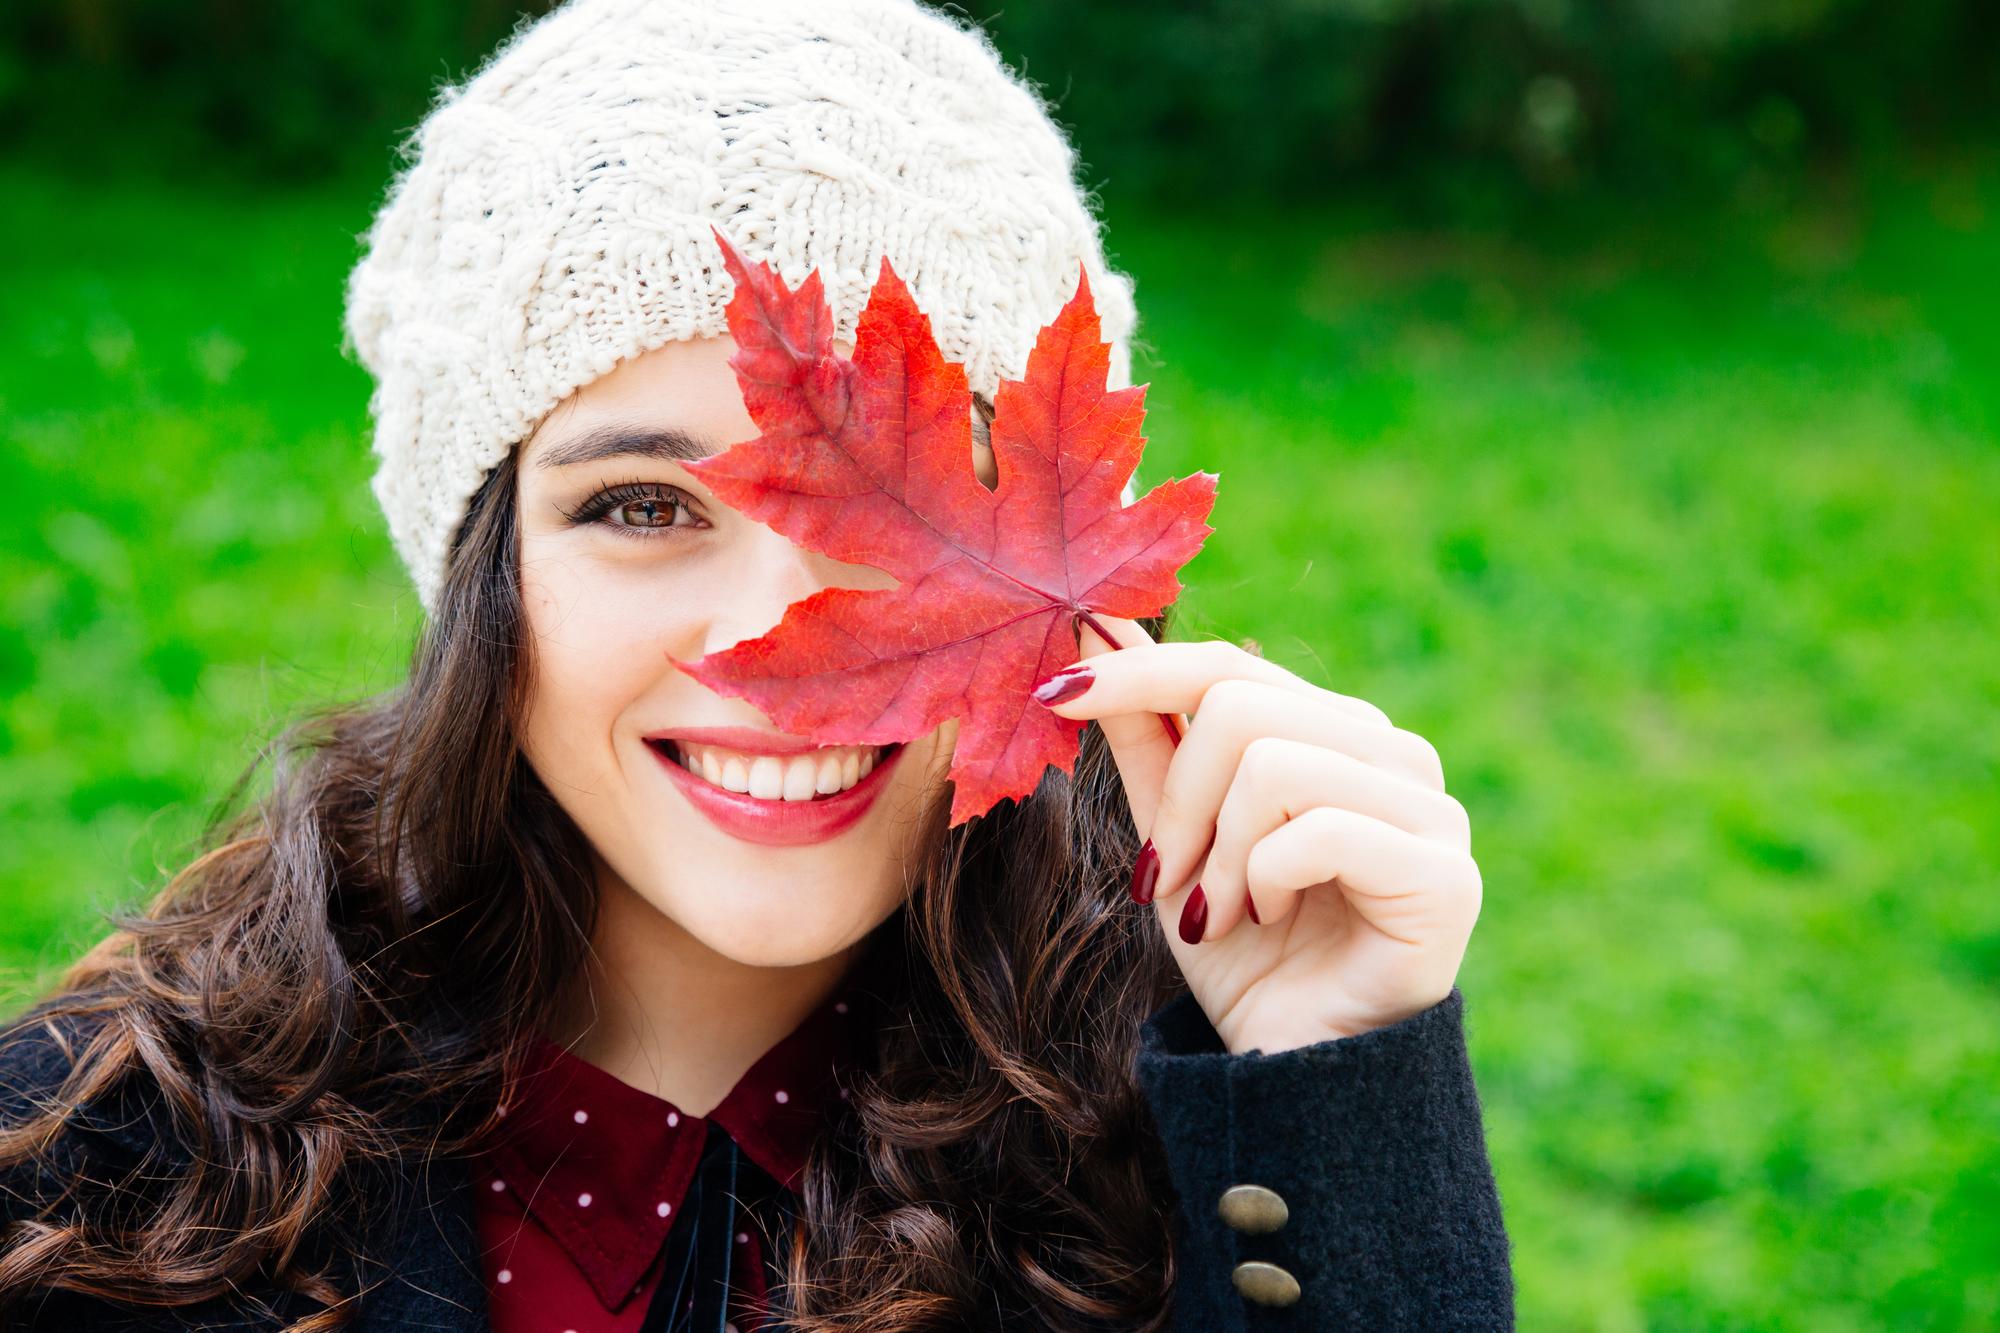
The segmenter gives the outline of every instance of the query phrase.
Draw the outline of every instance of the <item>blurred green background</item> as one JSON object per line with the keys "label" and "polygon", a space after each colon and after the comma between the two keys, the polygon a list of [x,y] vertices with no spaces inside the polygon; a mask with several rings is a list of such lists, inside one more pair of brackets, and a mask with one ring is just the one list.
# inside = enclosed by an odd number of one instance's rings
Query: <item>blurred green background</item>
{"label": "blurred green background", "polygon": [[[2000,452],[2000,139],[1993,74],[2000,6],[1947,0],[1325,0],[1162,6],[1104,0],[975,12],[1056,105],[1104,202],[1113,261],[1137,277],[1152,474],[1219,469],[1218,534],[1192,568],[1181,633],[1250,638],[1309,678],[1373,700],[1436,743],[1474,820],[1487,904],[1461,975],[1527,1330],[2000,1328]],[[0,1000],[10,1012],[188,857],[212,803],[299,705],[386,688],[402,672],[418,615],[367,489],[366,377],[339,354],[340,289],[405,130],[516,21],[512,4],[309,0],[14,0],[0,26]]]}

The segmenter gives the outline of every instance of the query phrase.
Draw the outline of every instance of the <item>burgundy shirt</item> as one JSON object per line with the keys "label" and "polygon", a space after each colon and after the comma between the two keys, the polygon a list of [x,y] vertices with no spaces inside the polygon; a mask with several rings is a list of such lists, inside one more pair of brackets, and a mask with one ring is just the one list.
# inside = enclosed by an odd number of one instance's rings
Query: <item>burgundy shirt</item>
{"label": "burgundy shirt", "polygon": [[[474,1162],[480,1245],[494,1333],[604,1333],[638,1330],[661,1275],[667,1238],[697,1166],[712,1121],[790,1195],[841,1095],[834,1074],[861,1059],[871,1032],[864,996],[845,984],[755,1062],[707,1117],[695,1117],[650,1092],[630,1085],[545,1037],[535,1036],[499,1141]],[[739,1206],[738,1252],[731,1260],[731,1321],[743,1333],[765,1327],[766,1258],[757,1228]]]}

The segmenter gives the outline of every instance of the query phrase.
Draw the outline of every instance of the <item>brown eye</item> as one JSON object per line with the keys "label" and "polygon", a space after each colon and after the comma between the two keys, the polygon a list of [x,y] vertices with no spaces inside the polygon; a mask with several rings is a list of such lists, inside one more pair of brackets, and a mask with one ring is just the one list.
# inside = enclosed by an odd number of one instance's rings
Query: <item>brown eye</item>
{"label": "brown eye", "polygon": [[676,517],[687,512],[685,504],[673,496],[629,501],[618,506],[616,511],[621,526],[638,527],[674,527]]}
{"label": "brown eye", "polygon": [[700,519],[689,496],[678,488],[657,483],[633,482],[601,490],[575,512],[565,512],[569,521],[579,526],[601,524],[622,534],[643,539],[665,530],[706,526]]}

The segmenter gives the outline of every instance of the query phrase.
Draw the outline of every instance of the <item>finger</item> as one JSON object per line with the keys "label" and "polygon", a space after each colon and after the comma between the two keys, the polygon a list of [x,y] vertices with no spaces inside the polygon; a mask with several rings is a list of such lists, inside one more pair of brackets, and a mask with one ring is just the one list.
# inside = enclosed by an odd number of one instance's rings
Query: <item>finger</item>
{"label": "finger", "polygon": [[1343,894],[1355,913],[1381,934],[1412,947],[1456,946],[1461,952],[1479,913],[1482,889],[1478,866],[1469,854],[1353,810],[1327,806],[1308,810],[1257,841],[1246,858],[1247,887],[1271,922],[1292,911],[1301,894],[1324,885]]}
{"label": "finger", "polygon": [[1313,698],[1260,681],[1229,678],[1210,687],[1166,773],[1155,818],[1147,830],[1160,857],[1159,891],[1165,895],[1184,883],[1210,841],[1220,806],[1248,745],[1260,737],[1281,736],[1339,752],[1433,790],[1442,791],[1442,780],[1434,749],[1414,733],[1375,724]]}
{"label": "finger", "polygon": [[1314,685],[1282,667],[1228,642],[1216,641],[1140,644],[1092,658],[1090,688],[1050,706],[1063,716],[1078,719],[1098,718],[1122,712],[1194,713],[1208,689],[1229,678],[1255,681],[1323,702],[1344,713],[1384,729],[1391,725],[1385,712],[1369,702]]}
{"label": "finger", "polygon": [[1210,915],[1204,939],[1222,938],[1247,914],[1254,923],[1273,924],[1290,903],[1266,904],[1248,897],[1247,863],[1251,849],[1268,835],[1310,809],[1326,806],[1351,810],[1455,850],[1470,851],[1470,828],[1467,813],[1456,799],[1339,752],[1286,737],[1266,735],[1252,740],[1244,749],[1216,819],[1214,845],[1200,873]]}
{"label": "finger", "polygon": [[[1166,775],[1176,747],[1176,735],[1170,734],[1158,715],[1151,713],[1131,713],[1102,716],[1097,721],[1117,766],[1137,828],[1143,832],[1152,824]],[[1153,640],[1141,624],[1114,617],[1099,617],[1100,623],[1117,637],[1118,643],[1109,643],[1086,625],[1079,628],[1079,651],[1092,665],[1124,648],[1153,645]],[[1177,719],[1179,731],[1185,731],[1185,719]]]}

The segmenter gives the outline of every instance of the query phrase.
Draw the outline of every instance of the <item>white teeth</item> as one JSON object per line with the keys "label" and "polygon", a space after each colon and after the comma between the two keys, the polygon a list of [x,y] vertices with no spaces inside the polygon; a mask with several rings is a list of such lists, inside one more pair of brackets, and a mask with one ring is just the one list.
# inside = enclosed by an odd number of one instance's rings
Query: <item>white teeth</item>
{"label": "white teeth", "polygon": [[874,747],[833,746],[794,756],[761,755],[684,742],[677,744],[678,758],[685,769],[714,785],[765,800],[810,801],[816,796],[829,796],[852,787],[875,768],[878,750]]}
{"label": "white teeth", "polygon": [[809,801],[815,793],[817,763],[809,756],[796,756],[785,762],[782,789],[782,797],[788,801]]}

